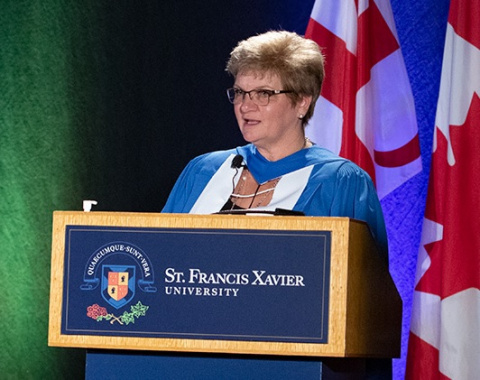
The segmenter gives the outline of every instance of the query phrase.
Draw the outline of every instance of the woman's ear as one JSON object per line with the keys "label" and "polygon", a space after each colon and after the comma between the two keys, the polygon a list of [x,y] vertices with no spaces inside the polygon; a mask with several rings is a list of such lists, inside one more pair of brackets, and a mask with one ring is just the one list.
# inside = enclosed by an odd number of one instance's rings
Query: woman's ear
{"label": "woman's ear", "polygon": [[310,106],[312,102],[312,96],[302,96],[298,104],[298,109],[300,114],[305,115],[309,109]]}

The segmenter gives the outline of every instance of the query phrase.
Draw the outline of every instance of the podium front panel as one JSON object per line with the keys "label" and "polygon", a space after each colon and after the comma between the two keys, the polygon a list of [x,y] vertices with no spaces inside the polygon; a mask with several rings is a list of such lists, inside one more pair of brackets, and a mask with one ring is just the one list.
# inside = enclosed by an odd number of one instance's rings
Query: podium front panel
{"label": "podium front panel", "polygon": [[298,231],[172,228],[143,228],[67,225],[65,237],[62,334],[187,339],[213,339],[247,341],[266,341],[312,343],[326,343],[328,336],[328,303],[331,235],[329,231]]}

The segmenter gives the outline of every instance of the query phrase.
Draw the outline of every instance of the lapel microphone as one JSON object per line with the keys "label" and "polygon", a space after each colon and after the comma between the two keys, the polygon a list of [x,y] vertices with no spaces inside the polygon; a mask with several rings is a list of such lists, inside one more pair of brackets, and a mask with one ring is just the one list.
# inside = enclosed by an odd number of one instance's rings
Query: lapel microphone
{"label": "lapel microphone", "polygon": [[233,168],[238,169],[242,167],[243,167],[247,166],[242,164],[244,159],[243,160],[243,156],[239,154],[238,154],[232,159],[231,168]]}
{"label": "lapel microphone", "polygon": [[239,172],[239,169],[243,167],[246,167],[246,165],[242,164],[244,159],[243,160],[243,156],[239,154],[237,154],[232,160],[231,164],[231,168],[235,169],[235,173],[232,179],[232,193],[234,192],[235,188],[235,179],[237,176]]}

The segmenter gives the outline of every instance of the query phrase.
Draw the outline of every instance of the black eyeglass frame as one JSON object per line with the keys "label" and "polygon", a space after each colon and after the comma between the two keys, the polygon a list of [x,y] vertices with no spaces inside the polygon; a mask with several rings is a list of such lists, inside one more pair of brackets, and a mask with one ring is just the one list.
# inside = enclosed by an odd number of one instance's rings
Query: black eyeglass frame
{"label": "black eyeglass frame", "polygon": [[[270,98],[272,96],[289,93],[294,93],[290,90],[278,90],[262,89],[258,89],[247,91],[237,88],[233,87],[226,90],[228,100],[233,104],[238,104],[244,101],[246,95],[248,94],[249,97],[255,104],[264,106],[269,104]],[[267,95],[267,100],[265,104],[258,102],[258,94],[262,92]]]}

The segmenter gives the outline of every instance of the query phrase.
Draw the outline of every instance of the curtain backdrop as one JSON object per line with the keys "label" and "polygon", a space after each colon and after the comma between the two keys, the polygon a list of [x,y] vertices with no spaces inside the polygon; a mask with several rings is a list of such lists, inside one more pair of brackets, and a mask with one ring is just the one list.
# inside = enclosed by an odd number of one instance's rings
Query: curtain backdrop
{"label": "curtain backdrop", "polygon": [[[189,159],[201,153],[243,144],[225,91],[233,81],[223,70],[230,50],[240,40],[257,33],[280,28],[304,34],[314,1],[281,0],[181,1],[86,0],[81,2],[67,2],[59,0],[4,0],[0,14],[0,239],[1,254],[0,275],[0,373],[7,378],[83,378],[85,350],[47,347],[48,308],[52,211],[57,210],[81,210],[82,199],[96,199],[99,203],[95,210],[120,211],[160,211],[176,178]],[[396,248],[392,252],[391,269],[405,303],[404,329],[408,332],[409,309],[425,199],[408,199],[413,187],[426,192],[433,129],[448,6],[448,0],[409,1],[391,0],[400,40],[415,99],[425,172],[406,186],[387,197],[383,203],[394,211],[385,216],[392,227],[388,236]],[[403,358],[396,363],[396,376],[402,378]]]}

